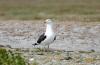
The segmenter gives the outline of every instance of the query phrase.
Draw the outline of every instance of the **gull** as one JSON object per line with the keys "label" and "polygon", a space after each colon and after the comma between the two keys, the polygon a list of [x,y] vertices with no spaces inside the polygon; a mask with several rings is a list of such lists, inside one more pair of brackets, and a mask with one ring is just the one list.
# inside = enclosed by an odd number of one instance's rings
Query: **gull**
{"label": "gull", "polygon": [[31,45],[37,46],[35,45],[40,45],[40,44],[48,47],[49,49],[49,45],[54,42],[54,41],[56,38],[56,37],[53,27],[53,23],[51,19],[47,19],[45,20],[46,24],[46,30],[44,34],[43,32],[42,36],[41,34],[36,43],[35,43]]}

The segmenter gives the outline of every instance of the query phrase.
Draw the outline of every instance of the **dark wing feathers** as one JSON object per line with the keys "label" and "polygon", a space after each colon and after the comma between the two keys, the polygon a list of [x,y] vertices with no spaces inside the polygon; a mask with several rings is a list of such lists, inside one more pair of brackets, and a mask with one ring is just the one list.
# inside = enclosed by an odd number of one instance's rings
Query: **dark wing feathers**
{"label": "dark wing feathers", "polygon": [[46,35],[44,33],[39,37],[38,41],[37,39],[37,43],[39,43],[40,44],[44,39],[45,41]]}
{"label": "dark wing feathers", "polygon": [[54,40],[56,40],[56,36],[55,35]]}
{"label": "dark wing feathers", "polygon": [[56,40],[56,36],[55,36],[53,41]]}

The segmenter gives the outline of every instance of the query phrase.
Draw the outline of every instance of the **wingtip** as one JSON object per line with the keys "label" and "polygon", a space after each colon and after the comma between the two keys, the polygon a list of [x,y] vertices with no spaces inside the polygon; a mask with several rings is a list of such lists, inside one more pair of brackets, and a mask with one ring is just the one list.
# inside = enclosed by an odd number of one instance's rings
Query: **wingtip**
{"label": "wingtip", "polygon": [[37,43],[33,43],[35,44],[31,44],[34,46],[39,45]]}

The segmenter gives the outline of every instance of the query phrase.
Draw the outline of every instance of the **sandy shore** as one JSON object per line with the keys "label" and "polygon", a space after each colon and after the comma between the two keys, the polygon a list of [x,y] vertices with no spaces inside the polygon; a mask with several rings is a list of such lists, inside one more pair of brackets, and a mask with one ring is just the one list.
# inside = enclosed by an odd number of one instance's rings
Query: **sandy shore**
{"label": "sandy shore", "polygon": [[[61,22],[58,21],[53,23],[55,23],[55,29],[57,37],[56,41],[50,45],[50,48],[64,50],[68,51],[83,50],[91,50],[100,51],[100,23],[98,22],[93,22],[95,23],[91,22],[87,23],[88,22],[82,23],[84,22],[77,22],[69,21],[71,22],[65,21],[63,21]],[[43,22],[44,21],[29,21],[13,20],[6,20],[4,21],[0,21],[0,45],[2,45],[7,46],[7,45],[12,47],[13,48],[33,48],[32,44],[35,43],[38,38],[45,30],[45,26]]]}

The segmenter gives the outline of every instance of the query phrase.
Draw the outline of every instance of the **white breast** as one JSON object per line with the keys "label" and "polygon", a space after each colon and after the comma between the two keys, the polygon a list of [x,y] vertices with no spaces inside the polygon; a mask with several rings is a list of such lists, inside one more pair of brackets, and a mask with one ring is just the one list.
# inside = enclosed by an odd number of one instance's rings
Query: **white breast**
{"label": "white breast", "polygon": [[46,33],[45,31],[46,39],[40,44],[44,45],[48,45],[50,44],[54,41],[55,35],[55,33],[54,33],[52,25],[48,24],[47,23]]}

